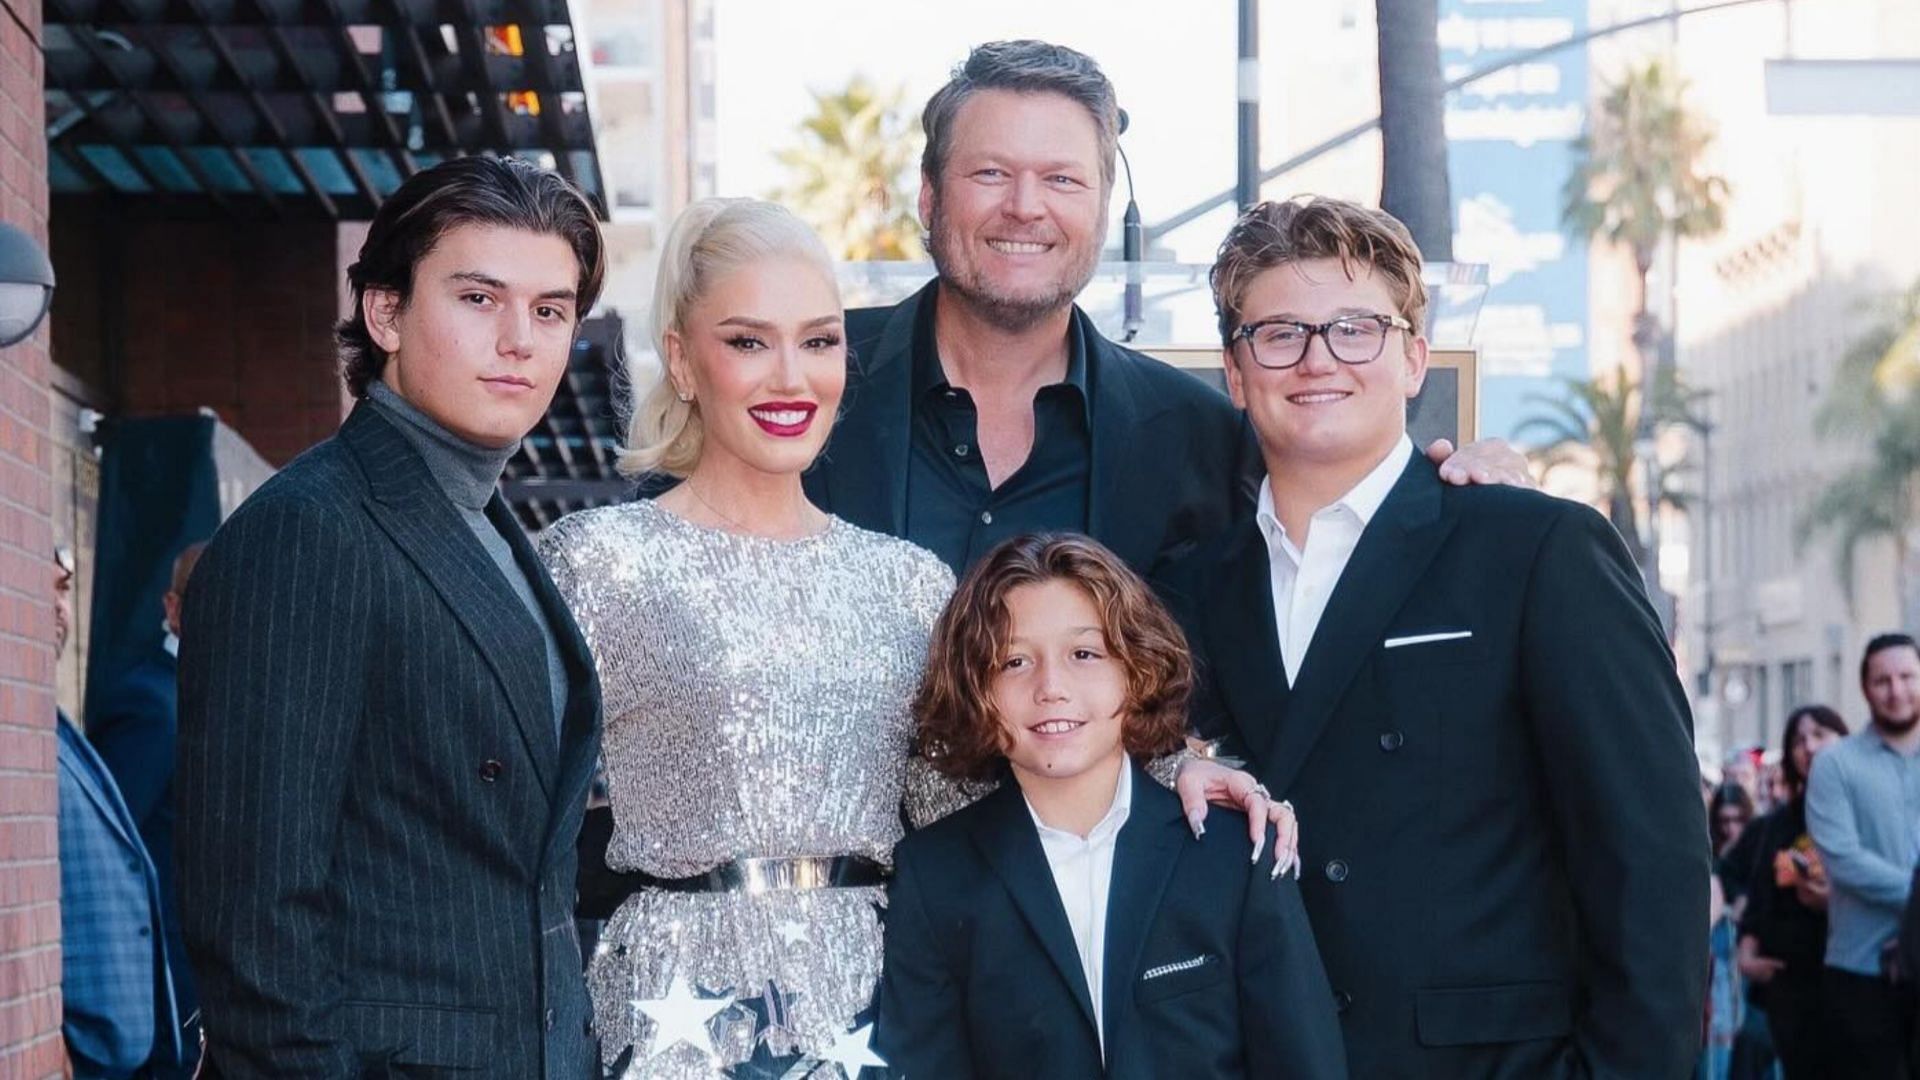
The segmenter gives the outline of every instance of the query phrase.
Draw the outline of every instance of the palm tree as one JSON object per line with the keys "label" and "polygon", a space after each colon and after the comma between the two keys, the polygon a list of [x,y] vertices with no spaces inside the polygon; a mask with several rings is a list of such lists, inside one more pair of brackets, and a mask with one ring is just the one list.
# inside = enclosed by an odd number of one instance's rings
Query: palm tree
{"label": "palm tree", "polygon": [[[1626,542],[1637,564],[1653,585],[1651,554],[1645,542],[1636,492],[1645,486],[1635,481],[1641,469],[1637,444],[1644,430],[1677,426],[1704,427],[1697,409],[1706,392],[1687,387],[1674,374],[1665,374],[1649,401],[1643,403],[1641,382],[1620,369],[1591,379],[1563,379],[1560,395],[1530,394],[1526,400],[1547,410],[1527,419],[1515,430],[1515,440],[1535,445],[1533,456],[1543,478],[1557,468],[1570,465],[1593,469],[1597,494],[1614,526]],[[1658,503],[1685,510],[1689,498],[1678,482],[1684,470],[1676,465],[1654,470],[1659,482]]]}
{"label": "palm tree", "polygon": [[1714,136],[1708,123],[1684,105],[1685,84],[1657,59],[1628,73],[1604,93],[1585,133],[1574,143],[1575,165],[1563,188],[1562,223],[1579,237],[1598,237],[1627,248],[1634,260],[1638,284],[1632,338],[1644,370],[1663,368],[1662,331],[1647,309],[1647,280],[1663,238],[1692,239],[1714,234],[1721,228],[1728,186],[1724,178],[1706,172],[1704,158]]}
{"label": "palm tree", "polygon": [[1916,531],[1916,509],[1920,509],[1920,392],[1920,299],[1920,280],[1901,294],[1869,306],[1866,330],[1843,353],[1830,388],[1815,417],[1815,431],[1821,438],[1861,445],[1865,452],[1860,461],[1825,486],[1798,524],[1798,539],[1803,548],[1816,534],[1831,533],[1836,541],[1835,570],[1841,586],[1851,591],[1859,546],[1874,537],[1893,541],[1903,624],[1910,625],[1920,606],[1911,592],[1917,577],[1910,563],[1920,546]]}
{"label": "palm tree", "polygon": [[1444,99],[1437,30],[1437,0],[1376,0],[1383,167],[1380,206],[1406,224],[1427,261],[1451,262],[1453,229],[1447,143],[1444,122]]}
{"label": "palm tree", "polygon": [[814,91],[815,113],[801,123],[800,143],[776,155],[790,169],[790,184],[772,195],[814,227],[835,257],[848,260],[923,259],[922,233],[904,184],[917,166],[922,139],[917,119],[901,114],[902,88],[882,92],[867,78],[857,75],[839,92]]}

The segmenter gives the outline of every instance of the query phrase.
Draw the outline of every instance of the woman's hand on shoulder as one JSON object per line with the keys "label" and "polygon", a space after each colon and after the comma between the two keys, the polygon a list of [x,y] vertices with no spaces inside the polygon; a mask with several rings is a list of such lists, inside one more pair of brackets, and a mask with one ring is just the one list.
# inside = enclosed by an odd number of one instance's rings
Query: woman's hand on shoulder
{"label": "woman's hand on shoulder", "polygon": [[1247,814],[1249,834],[1254,846],[1253,861],[1258,862],[1266,844],[1268,826],[1275,830],[1272,877],[1277,878],[1289,870],[1299,873],[1299,827],[1293,807],[1286,800],[1276,800],[1252,774],[1208,759],[1195,757],[1182,764],[1174,785],[1189,824],[1197,838],[1204,834],[1208,804],[1242,810]]}

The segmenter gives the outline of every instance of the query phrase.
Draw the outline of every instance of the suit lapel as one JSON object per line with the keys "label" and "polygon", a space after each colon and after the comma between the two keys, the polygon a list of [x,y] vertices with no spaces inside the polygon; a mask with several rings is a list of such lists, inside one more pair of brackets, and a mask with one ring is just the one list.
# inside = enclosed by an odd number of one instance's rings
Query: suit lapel
{"label": "suit lapel", "polygon": [[1441,485],[1435,466],[1417,452],[1361,537],[1330,598],[1288,699],[1285,718],[1268,752],[1263,777],[1277,792],[1284,792],[1315,745],[1361,665],[1377,651],[1388,624],[1431,563],[1454,522],[1442,514]]}
{"label": "suit lapel", "polygon": [[341,437],[358,457],[370,487],[369,514],[423,575],[453,613],[502,687],[543,790],[551,800],[554,795],[557,751],[542,636],[526,610],[405,437],[365,404],[357,407],[341,430]]}
{"label": "suit lapel", "polygon": [[145,851],[131,830],[131,815],[116,790],[106,787],[111,775],[86,739],[62,712],[57,717],[58,737],[68,743],[69,757],[62,761],[73,775],[77,785],[98,808],[101,816],[125,845],[136,850]]}
{"label": "suit lapel", "polygon": [[936,285],[930,283],[912,298],[895,307],[867,355],[848,358],[854,373],[841,418],[814,469],[826,491],[825,506],[834,514],[864,528],[896,536],[905,535],[908,461],[912,418],[912,350],[916,317]]}
{"label": "suit lapel", "polygon": [[973,839],[1013,899],[1022,916],[1081,1007],[1089,1035],[1096,1032],[1092,1002],[1069,923],[1031,815],[1017,783],[1009,778],[982,802],[982,811]]}
{"label": "suit lapel", "polygon": [[1088,517],[1089,532],[1136,569],[1147,573],[1160,549],[1168,519],[1165,513],[1141,513],[1141,491],[1166,491],[1167,486],[1150,479],[1169,465],[1165,449],[1144,433],[1156,404],[1145,399],[1130,357],[1099,333],[1079,307],[1073,309],[1074,330],[1085,344],[1091,422],[1091,460]]}
{"label": "suit lapel", "polygon": [[1178,860],[1179,844],[1192,841],[1178,799],[1130,762],[1128,767],[1133,770],[1133,807],[1117,838],[1106,917],[1103,1001],[1111,1064],[1111,1050],[1120,1041],[1110,1036],[1122,1026],[1122,1010],[1129,1010],[1143,948]]}
{"label": "suit lapel", "polygon": [[1289,693],[1277,638],[1268,550],[1256,522],[1250,519],[1235,527],[1236,541],[1229,546],[1202,615],[1207,627],[1207,656],[1214,669],[1213,676],[1247,751],[1259,762],[1278,732]]}

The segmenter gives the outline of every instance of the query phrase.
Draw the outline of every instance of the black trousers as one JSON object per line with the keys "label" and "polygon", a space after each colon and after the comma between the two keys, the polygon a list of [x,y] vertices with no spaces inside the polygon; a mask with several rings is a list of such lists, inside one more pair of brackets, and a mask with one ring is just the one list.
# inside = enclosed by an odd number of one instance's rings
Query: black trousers
{"label": "black trousers", "polygon": [[1824,972],[1825,1013],[1829,1063],[1821,1074],[1839,1080],[1912,1080],[1910,1055],[1914,1030],[1916,999],[1912,984],[1894,984],[1882,977],[1861,975],[1829,967]]}
{"label": "black trousers", "polygon": [[1761,988],[1760,998],[1773,1039],[1774,1048],[1786,1080],[1820,1080],[1825,1074],[1829,1058],[1824,1031],[1827,1019],[1824,1013],[1821,968],[1805,971],[1789,967]]}

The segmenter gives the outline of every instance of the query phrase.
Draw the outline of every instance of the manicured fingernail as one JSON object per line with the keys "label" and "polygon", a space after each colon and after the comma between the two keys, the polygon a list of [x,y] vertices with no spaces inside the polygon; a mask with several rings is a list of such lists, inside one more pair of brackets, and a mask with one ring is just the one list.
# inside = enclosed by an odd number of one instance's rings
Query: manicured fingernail
{"label": "manicured fingernail", "polygon": [[1257,839],[1253,851],[1251,861],[1252,864],[1257,864],[1264,849],[1265,840],[1263,835]]}
{"label": "manicured fingernail", "polygon": [[1193,816],[1188,818],[1191,829],[1196,840],[1200,839],[1204,835],[1205,829],[1203,816]]}

